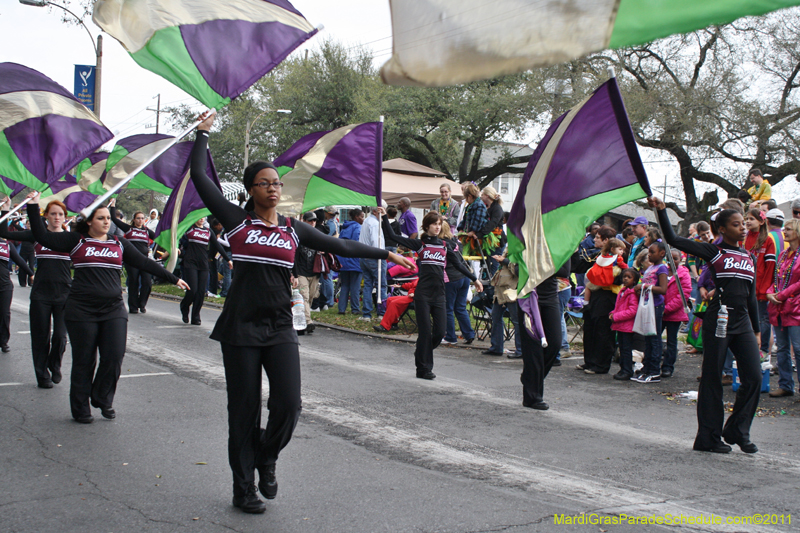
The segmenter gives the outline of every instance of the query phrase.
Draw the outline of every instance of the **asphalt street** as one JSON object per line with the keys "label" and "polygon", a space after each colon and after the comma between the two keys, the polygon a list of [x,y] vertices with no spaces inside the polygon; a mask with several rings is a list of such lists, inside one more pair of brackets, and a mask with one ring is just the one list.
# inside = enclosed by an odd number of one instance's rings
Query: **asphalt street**
{"label": "asphalt street", "polygon": [[[231,506],[231,479],[228,466],[225,385],[219,345],[207,337],[220,310],[205,307],[202,327],[182,324],[177,302],[151,299],[147,314],[129,317],[128,348],[114,406],[118,417],[84,426],[71,421],[68,403],[70,347],[64,358],[64,382],[50,390],[37,389],[31,361],[26,289],[16,288],[12,311],[12,352],[0,355],[0,437],[0,532],[254,531],[287,532],[690,531],[797,531],[800,523],[797,500],[800,487],[800,449],[796,400],[761,398],[768,415],[754,418],[752,437],[762,451],[749,456],[736,449],[727,456],[690,451],[696,427],[694,405],[673,395],[696,388],[699,360],[680,358],[675,377],[655,385],[614,382],[610,376],[589,376],[572,369],[581,358],[566,359],[545,381],[549,412],[535,411],[521,407],[520,361],[488,357],[475,350],[442,347],[435,352],[434,382],[414,378],[413,344],[369,338],[321,328],[301,340],[303,412],[294,437],[277,464],[279,493],[264,515],[246,515]],[[569,524],[558,520],[599,521],[620,517],[684,517],[683,525]],[[707,518],[776,515],[780,524],[688,524],[689,517]]]}

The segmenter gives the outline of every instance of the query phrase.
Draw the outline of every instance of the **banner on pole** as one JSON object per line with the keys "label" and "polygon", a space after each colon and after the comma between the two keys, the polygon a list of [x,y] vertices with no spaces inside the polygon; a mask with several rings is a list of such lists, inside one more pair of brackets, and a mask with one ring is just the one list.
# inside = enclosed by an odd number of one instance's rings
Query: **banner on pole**
{"label": "banner on pole", "polygon": [[74,96],[84,105],[94,113],[95,108],[95,73],[96,67],[92,65],[75,65]]}

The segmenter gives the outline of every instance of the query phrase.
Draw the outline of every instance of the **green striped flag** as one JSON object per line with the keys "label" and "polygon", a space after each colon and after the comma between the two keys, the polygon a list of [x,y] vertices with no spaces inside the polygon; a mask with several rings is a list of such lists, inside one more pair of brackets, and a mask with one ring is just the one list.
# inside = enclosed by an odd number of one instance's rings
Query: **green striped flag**
{"label": "green striped flag", "polygon": [[728,23],[745,16],[760,15],[776,10],[800,4],[800,0],[498,0],[431,0],[424,2],[392,0],[393,55],[380,71],[386,84],[438,86],[470,82],[568,61],[602,50],[643,44],[666,36],[688,32],[709,26]]}

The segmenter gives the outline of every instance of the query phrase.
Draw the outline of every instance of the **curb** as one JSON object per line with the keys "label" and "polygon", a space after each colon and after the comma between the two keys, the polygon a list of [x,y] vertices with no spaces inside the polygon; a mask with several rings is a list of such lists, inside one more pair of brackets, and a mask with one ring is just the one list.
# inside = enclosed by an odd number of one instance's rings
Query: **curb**
{"label": "curb", "polygon": [[[155,296],[163,299],[173,301],[180,302],[183,298],[179,296],[163,293],[151,292],[151,296]],[[203,307],[212,307],[222,309],[224,305],[209,301],[204,301]]]}

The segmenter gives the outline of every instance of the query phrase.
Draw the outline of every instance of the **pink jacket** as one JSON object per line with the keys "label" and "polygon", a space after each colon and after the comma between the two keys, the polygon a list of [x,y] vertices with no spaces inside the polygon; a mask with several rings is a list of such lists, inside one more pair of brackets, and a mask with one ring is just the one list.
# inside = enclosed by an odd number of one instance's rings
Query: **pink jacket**
{"label": "pink jacket", "polygon": [[[778,318],[780,315],[780,325],[785,327],[788,326],[800,326],[800,261],[797,261],[791,273],[788,286],[783,290],[777,293],[776,297],[784,303],[777,305],[769,302],[768,309],[771,325],[778,326]],[[777,267],[779,276],[785,275],[785,270],[781,268],[782,264],[786,269],[791,263],[791,261],[779,261]],[[774,284],[768,289],[767,293],[775,293],[775,286]],[[785,257],[785,252],[779,255],[781,259]]]}
{"label": "pink jacket", "polygon": [[617,296],[613,317],[612,330],[622,332],[632,332],[635,318],[638,309],[639,297],[635,292],[633,288],[624,288]]}
{"label": "pink jacket", "polygon": [[689,270],[684,266],[678,267],[678,275],[673,277],[669,280],[665,300],[665,307],[662,322],[683,322],[688,321],[688,316],[685,310],[680,296],[678,292],[678,285],[676,278],[680,281],[680,284],[688,304],[692,288]]}

